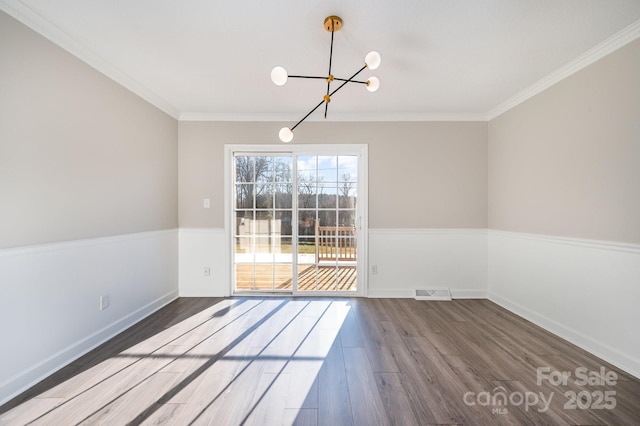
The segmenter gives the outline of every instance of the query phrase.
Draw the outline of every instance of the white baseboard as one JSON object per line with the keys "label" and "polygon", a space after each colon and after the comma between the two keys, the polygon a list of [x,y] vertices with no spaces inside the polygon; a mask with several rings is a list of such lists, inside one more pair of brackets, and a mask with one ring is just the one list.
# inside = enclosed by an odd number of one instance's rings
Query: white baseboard
{"label": "white baseboard", "polygon": [[413,298],[414,296],[413,290],[409,289],[369,289],[367,297],[370,298]]}
{"label": "white baseboard", "polygon": [[450,289],[452,299],[487,299],[487,290],[467,289]]}
{"label": "white baseboard", "polygon": [[[368,291],[368,298],[414,298],[415,289],[376,289]],[[454,290],[450,290],[452,299],[487,299],[487,293],[485,290],[469,289],[458,289]]]}

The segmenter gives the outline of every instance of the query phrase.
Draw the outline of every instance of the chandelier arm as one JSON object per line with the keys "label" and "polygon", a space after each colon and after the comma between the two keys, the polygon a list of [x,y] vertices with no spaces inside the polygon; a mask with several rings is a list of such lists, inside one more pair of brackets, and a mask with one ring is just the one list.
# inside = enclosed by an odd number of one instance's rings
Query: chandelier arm
{"label": "chandelier arm", "polygon": [[332,55],[333,49],[334,35],[334,31],[332,28],[331,35],[330,53],[329,62],[329,68],[328,75],[331,75],[332,65]]}
{"label": "chandelier arm", "polygon": [[300,124],[310,115],[322,105],[322,104],[326,102],[323,100],[317,105],[308,113],[292,127],[289,129],[292,131]]}
{"label": "chandelier arm", "polygon": [[327,78],[327,76],[312,76],[294,75],[289,75],[288,78],[295,78],[314,79],[319,79],[326,80]]}
{"label": "chandelier arm", "polygon": [[[332,24],[330,49],[329,66],[328,74],[329,78],[327,80],[327,88],[326,95],[329,96],[330,90],[331,79],[332,61],[333,48],[334,38],[334,28]],[[324,117],[326,120],[328,108],[328,102],[325,102]]]}
{"label": "chandelier arm", "polygon": [[353,74],[350,78],[346,80],[337,88],[333,91],[331,92],[329,96],[331,96],[334,94],[349,82],[354,82],[353,79],[355,77],[359,74],[365,69],[367,68],[367,67],[366,63],[360,70]]}
{"label": "chandelier arm", "polygon": [[366,81],[361,81],[349,79],[334,78],[334,80],[339,81],[348,82],[364,84],[368,84],[367,83]]}

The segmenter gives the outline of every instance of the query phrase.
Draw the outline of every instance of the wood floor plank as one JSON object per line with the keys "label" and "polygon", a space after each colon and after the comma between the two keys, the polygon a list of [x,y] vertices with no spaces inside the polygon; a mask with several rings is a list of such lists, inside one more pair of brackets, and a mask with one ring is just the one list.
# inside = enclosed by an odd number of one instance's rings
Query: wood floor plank
{"label": "wood floor plank", "polygon": [[319,377],[324,365],[325,371],[330,370],[336,358],[330,351],[334,348],[339,348],[338,342],[339,336],[337,330],[323,330],[316,327],[318,319],[308,318],[313,321],[313,326],[304,337],[304,339],[294,353],[282,372],[291,374],[291,388],[287,396],[286,408],[306,408],[317,409],[319,405]]}
{"label": "wood floor plank", "polygon": [[373,372],[382,372],[397,373],[399,370],[391,352],[388,346],[388,342],[385,336],[385,330],[391,329],[389,327],[385,328],[376,318],[366,303],[360,303],[358,307],[358,325],[370,365]]}
{"label": "wood floor plank", "polygon": [[184,404],[159,404],[155,403],[159,406],[154,407],[153,414],[142,420],[140,425],[149,426],[160,426],[180,424],[180,411],[184,408]]}
{"label": "wood floor plank", "polygon": [[344,360],[341,346],[336,334],[330,332],[330,330],[325,330],[325,334],[327,341],[330,345],[321,368],[318,374],[318,425],[328,426],[343,425],[352,425],[351,402],[347,381]]}
{"label": "wood floor plank", "polygon": [[[285,407],[286,397],[290,388],[291,374],[283,374],[263,373],[256,385],[256,392],[250,406],[244,418],[237,424],[263,426],[264,425],[281,425],[284,421]],[[209,424],[220,424],[213,420]]]}
{"label": "wood floor plank", "polygon": [[463,404],[466,416],[472,418],[474,423],[485,425],[518,425],[518,421],[511,416],[503,415],[493,411],[494,407],[499,409],[503,407],[485,406],[479,405],[478,398],[479,394],[493,390],[496,387],[491,383],[485,380],[477,370],[476,367],[463,356],[451,355],[446,355],[445,359],[447,363],[459,378],[464,385],[465,391],[459,397]]}
{"label": "wood floor plank", "polygon": [[380,300],[388,315],[390,320],[393,324],[399,334],[403,336],[408,336],[415,337],[422,336],[421,332],[414,322],[412,321],[405,301],[398,299],[382,299]]}
{"label": "wood floor plank", "polygon": [[230,366],[228,362],[215,362],[208,370],[198,389],[186,405],[182,417],[197,424],[209,424],[215,419],[215,424],[240,424],[241,420],[245,418],[252,406],[252,402],[257,392],[257,386],[264,372],[263,365],[252,360],[234,361]]}
{"label": "wood floor plank", "polygon": [[288,373],[291,377],[285,400],[285,408],[290,409],[312,409],[316,410],[318,407],[318,374],[322,364],[320,362],[316,368],[312,368],[307,371],[297,371],[294,373]]}
{"label": "wood floor plank", "polygon": [[109,410],[113,405],[117,406],[131,400],[135,401],[135,396],[140,388],[144,386],[146,382],[161,370],[169,361],[165,358],[148,357],[141,359],[131,368],[120,372],[92,387],[67,399],[59,408],[47,414],[43,419],[43,424],[77,424],[85,421],[98,413]]}
{"label": "wood floor plank", "polygon": [[[174,396],[160,400],[161,402],[166,401],[170,403],[180,402],[183,407],[180,417],[181,422],[189,423],[198,421],[202,424],[208,424],[209,420],[214,416],[218,409],[226,403],[225,397],[235,401],[234,395],[229,395],[231,385],[237,377],[236,372],[239,366],[234,363],[230,366],[229,363],[219,361],[214,363],[200,374],[195,376],[195,380],[191,381],[187,381],[182,389],[187,391],[185,395],[179,392]],[[244,398],[236,398],[242,402]]]}
{"label": "wood floor plank", "polygon": [[179,373],[156,373],[130,391],[125,398],[118,398],[78,423],[80,425],[111,424],[117,424],[118,420],[124,418],[134,419],[147,409],[151,405],[155,404],[158,398],[170,388],[178,377]]}
{"label": "wood floor plank", "polygon": [[375,317],[379,321],[390,321],[391,319],[383,303],[383,299],[374,298],[372,299],[358,299],[361,303],[365,304]]}
{"label": "wood floor plank", "polygon": [[336,300],[331,300],[322,315],[316,327],[320,329],[326,329],[340,331],[345,319],[351,308],[348,299],[334,299]]}
{"label": "wood floor plank", "polygon": [[317,426],[317,409],[286,409],[284,414],[283,421],[283,425],[302,426]]}
{"label": "wood floor plank", "polygon": [[375,378],[368,362],[364,348],[348,348],[343,348],[343,352],[347,381],[349,392],[353,422],[356,425],[388,425],[389,421],[376,384]]}
{"label": "wood floor plank", "polygon": [[[221,379],[226,377],[230,381],[238,369],[245,364],[221,360],[219,354],[233,341],[251,329],[246,327],[253,322],[249,319],[254,314],[254,321],[258,317],[256,312],[263,313],[267,311],[242,310],[235,313],[225,322],[218,324],[211,328],[203,328],[193,332],[196,337],[191,341],[192,345],[184,355],[166,367],[162,371],[175,371],[181,373],[177,381],[179,385],[174,388],[170,394],[165,395],[162,402],[181,403],[185,404],[199,399],[202,394],[197,392],[208,385],[202,383],[207,377],[213,374],[219,374]],[[229,349],[230,354],[242,358],[248,349],[248,344],[235,346]],[[248,343],[250,339],[243,340],[241,342]],[[209,398],[213,398],[209,393],[205,393]],[[220,383],[227,384],[227,383],[220,379]],[[202,404],[207,404],[208,400]]]}
{"label": "wood floor plank", "polygon": [[418,366],[420,373],[424,375],[433,388],[435,394],[443,399],[441,408],[444,409],[449,420],[455,423],[462,423],[472,420],[465,416],[466,410],[459,410],[457,401],[451,401],[451,396],[456,395],[464,395],[466,389],[463,383],[442,357],[433,345],[425,337],[405,337],[403,340],[407,349]]}
{"label": "wood floor plank", "polygon": [[0,425],[25,425],[38,419],[57,408],[64,400],[64,398],[39,398],[33,398],[20,405],[19,405],[0,416]]}
{"label": "wood floor plank", "polygon": [[511,370],[517,366],[503,362],[510,358],[510,354],[505,353],[495,348],[496,344],[491,344],[492,340],[488,336],[478,334],[474,326],[467,323],[457,322],[452,324],[454,331],[458,337],[455,342],[463,349],[465,354],[474,355],[471,361],[480,367],[479,369],[488,381],[515,380],[517,373]]}
{"label": "wood floor plank", "polygon": [[376,340],[366,340],[365,347],[366,352],[372,371],[380,373],[396,373],[400,371],[398,367],[392,351],[386,341]]}
{"label": "wood floor plank", "polygon": [[[549,343],[549,339],[541,338],[542,336],[537,333],[538,330],[532,327],[530,329],[533,333],[527,333],[527,338],[523,339],[523,334],[518,331],[524,326],[530,327],[528,324],[523,324],[512,315],[507,317],[501,312],[490,309],[483,304],[474,305],[467,303],[461,303],[467,313],[467,317],[471,319],[470,324],[476,327],[479,332],[486,333],[486,330],[493,330],[491,337],[504,338],[509,338],[512,340],[517,340],[518,346],[522,348],[527,355],[543,355],[554,354],[558,352],[558,348]],[[482,325],[487,321],[491,321],[492,327],[488,328]]]}
{"label": "wood floor plank", "polygon": [[[297,298],[279,297],[180,298],[0,407],[0,425],[128,424],[179,425],[299,424],[303,425],[400,424],[404,425],[457,424],[471,425],[572,424],[636,425],[640,416],[640,380],[487,300],[456,300],[449,302],[432,302],[409,299]],[[594,373],[602,368],[617,375],[616,384],[578,384],[575,377],[578,367]],[[539,367],[551,372],[571,372],[573,379],[565,383],[536,382]],[[588,405],[602,391],[614,396],[615,407],[599,408]],[[550,398],[548,407],[540,400],[527,407],[517,397],[535,393]],[[567,407],[567,394],[580,395],[575,408]],[[500,403],[500,392],[515,399]]]}
{"label": "wood floor plank", "polygon": [[[265,303],[266,309],[262,314],[269,315],[261,318],[257,316],[245,323],[237,323],[235,329],[229,328],[226,332],[216,336],[216,340],[211,340],[211,356],[199,371],[192,373],[191,377],[205,376],[199,382],[198,386],[189,399],[182,414],[183,418],[195,424],[208,424],[209,419],[219,419],[224,424],[237,424],[247,413],[252,399],[256,391],[255,383],[257,383],[264,371],[264,364],[259,361],[259,355],[263,348],[251,344],[254,335],[277,313],[281,303]],[[258,310],[250,314],[255,316]],[[250,328],[245,328],[248,324],[252,324]]]}
{"label": "wood floor plank", "polygon": [[360,348],[364,347],[364,344],[360,329],[358,325],[358,321],[356,308],[354,307],[348,311],[340,329],[340,336],[342,347],[355,347]]}
{"label": "wood floor plank", "polygon": [[426,337],[429,341],[435,345],[442,354],[460,355],[464,352],[448,337],[452,335],[452,320],[443,317],[437,310],[433,309],[433,305],[440,302],[433,302],[423,301],[419,304],[410,304],[411,319],[419,328],[422,336]]}
{"label": "wood floor plank", "polygon": [[[564,413],[559,404],[555,394],[548,392],[542,392],[542,397],[538,399],[534,399],[532,394],[540,394],[539,390],[515,380],[509,381],[496,382],[491,394],[496,395],[496,388],[504,391],[507,398],[504,408],[504,414],[498,414],[496,415],[508,417],[521,424],[529,422],[533,424],[542,424],[547,423],[559,426],[566,426],[576,424],[598,424],[597,418],[582,416],[574,416],[573,418]],[[515,395],[525,395],[521,400]],[[527,400],[526,395],[531,394],[532,398]],[[551,404],[546,403],[551,400]]]}
{"label": "wood floor plank", "polygon": [[548,354],[581,351],[581,349],[559,337],[526,320],[487,300],[478,300],[477,308],[475,307],[467,310],[471,312],[488,312],[485,314],[481,314],[478,321],[473,322],[479,326],[488,323],[493,324],[496,318],[504,320],[504,323],[516,327],[507,333],[513,335],[525,336],[530,340],[535,340],[538,346],[538,350],[533,349],[534,353],[543,354]]}
{"label": "wood floor plank", "polygon": [[402,337],[397,336],[394,344],[391,345],[391,349],[400,371],[400,377],[412,410],[415,417],[425,423],[439,424],[455,424],[460,420],[450,414],[446,407],[447,398],[434,384],[432,376],[433,372],[425,371],[422,365],[418,364],[419,360],[414,357],[414,355],[405,345]]}
{"label": "wood floor plank", "polygon": [[77,373],[65,380],[41,393],[39,396],[47,398],[51,397],[69,399],[81,394],[122,372],[135,368],[135,363],[139,360],[118,357],[114,357],[103,362],[88,369],[79,368]]}
{"label": "wood floor plank", "polygon": [[378,390],[387,414],[390,424],[395,425],[417,426],[421,424],[412,411],[410,402],[403,387],[401,377],[399,373],[374,373]]}
{"label": "wood floor plank", "polygon": [[426,305],[437,314],[437,316],[448,322],[467,322],[469,319],[465,312],[461,308],[460,304],[456,302],[452,303],[449,301],[420,301],[412,299],[409,299],[409,306],[415,306],[421,308]]}

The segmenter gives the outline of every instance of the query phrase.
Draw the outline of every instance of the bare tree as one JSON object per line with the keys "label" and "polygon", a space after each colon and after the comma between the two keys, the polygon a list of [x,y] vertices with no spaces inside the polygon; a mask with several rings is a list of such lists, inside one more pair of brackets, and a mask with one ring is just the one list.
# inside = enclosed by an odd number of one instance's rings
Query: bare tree
{"label": "bare tree", "polygon": [[346,173],[342,175],[342,181],[339,188],[340,192],[343,197],[348,197],[350,193],[354,186],[354,182],[351,181],[351,175]]}
{"label": "bare tree", "polygon": [[272,179],[269,175],[272,169],[271,164],[273,157],[236,156],[236,180],[238,188],[237,194],[238,200],[236,205],[240,208],[250,208],[254,207],[253,197],[255,192],[256,198],[265,190],[265,185],[261,184],[256,186],[257,182],[271,181]]}
{"label": "bare tree", "polygon": [[307,177],[301,174],[298,177],[298,208],[315,208],[315,203],[316,183],[311,176]]}

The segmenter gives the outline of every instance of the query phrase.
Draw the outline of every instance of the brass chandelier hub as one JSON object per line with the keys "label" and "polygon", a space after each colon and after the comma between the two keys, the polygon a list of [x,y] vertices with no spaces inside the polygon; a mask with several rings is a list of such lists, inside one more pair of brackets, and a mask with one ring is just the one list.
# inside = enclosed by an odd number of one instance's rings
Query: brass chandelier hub
{"label": "brass chandelier hub", "polygon": [[324,23],[324,27],[326,31],[331,32],[335,32],[339,31],[342,27],[343,20],[338,16],[332,15],[325,18]]}

